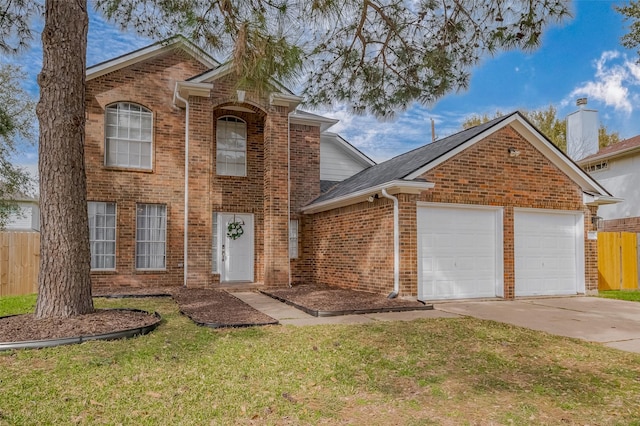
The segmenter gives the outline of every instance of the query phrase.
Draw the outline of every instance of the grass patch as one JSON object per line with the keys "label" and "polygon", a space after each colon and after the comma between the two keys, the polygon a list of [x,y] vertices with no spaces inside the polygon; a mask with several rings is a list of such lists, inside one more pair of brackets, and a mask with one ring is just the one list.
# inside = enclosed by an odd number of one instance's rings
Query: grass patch
{"label": "grass patch", "polygon": [[612,290],[608,291],[600,291],[598,294],[599,297],[630,301],[640,302],[640,291],[634,290]]}
{"label": "grass patch", "polygon": [[[597,345],[493,322],[465,318],[367,324],[302,327],[273,326],[246,329],[214,330],[196,326],[179,313],[172,299],[96,299],[96,307],[126,307],[160,312],[164,322],[152,334],[128,340],[97,342],[31,351],[0,352],[0,424],[365,424],[372,425],[405,424],[633,424],[640,416],[640,356]],[[32,302],[26,301],[15,304],[14,309],[24,309]]]}
{"label": "grass patch", "polygon": [[29,313],[35,310],[37,294],[30,294],[32,295],[18,296],[14,296],[0,297],[0,317],[9,315]]}

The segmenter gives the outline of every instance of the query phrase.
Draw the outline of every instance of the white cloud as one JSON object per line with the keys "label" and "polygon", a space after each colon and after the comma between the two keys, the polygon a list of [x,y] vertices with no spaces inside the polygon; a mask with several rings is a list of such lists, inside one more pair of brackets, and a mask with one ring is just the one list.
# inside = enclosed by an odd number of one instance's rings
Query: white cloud
{"label": "white cloud", "polygon": [[564,106],[568,104],[577,96],[586,96],[594,100],[601,102],[619,112],[623,112],[630,115],[634,109],[634,101],[636,96],[631,89],[640,84],[640,67],[626,56],[616,51],[607,51],[602,53],[600,58],[595,63],[596,70],[593,81],[587,81],[575,88],[563,102]]}

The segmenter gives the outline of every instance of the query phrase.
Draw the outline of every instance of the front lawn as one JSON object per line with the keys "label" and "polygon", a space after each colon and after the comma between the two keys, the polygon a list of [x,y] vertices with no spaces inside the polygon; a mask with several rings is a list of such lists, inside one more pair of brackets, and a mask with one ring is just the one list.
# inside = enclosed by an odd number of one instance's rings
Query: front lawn
{"label": "front lawn", "polygon": [[609,291],[599,291],[598,296],[605,298],[609,298],[623,300],[631,301],[640,302],[640,291],[630,290],[613,290]]}
{"label": "front lawn", "polygon": [[[96,299],[97,307],[126,307],[159,311],[165,320],[153,334],[129,340],[97,342],[32,351],[0,352],[0,424],[200,424],[362,424],[370,425],[491,424],[640,424],[640,356],[584,342],[472,318],[426,320],[358,325],[298,327],[274,326],[216,331],[196,326],[179,313],[172,299]],[[20,311],[21,307],[2,299],[0,316],[12,313],[6,307]]]}

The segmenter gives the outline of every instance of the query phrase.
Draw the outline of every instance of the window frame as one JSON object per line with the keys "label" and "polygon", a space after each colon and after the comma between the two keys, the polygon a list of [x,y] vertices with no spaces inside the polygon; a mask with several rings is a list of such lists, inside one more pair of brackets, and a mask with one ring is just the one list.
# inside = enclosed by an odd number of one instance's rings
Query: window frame
{"label": "window frame", "polygon": [[[117,267],[117,203],[113,202],[92,201],[88,201],[87,206],[89,233],[91,264],[91,271],[114,271]],[[97,240],[91,238],[92,234],[91,214],[92,206],[96,206],[101,205],[105,207],[104,211],[101,215],[105,217],[105,225],[101,228],[107,230],[112,228],[108,227],[106,218],[112,216],[113,218],[113,240],[105,238]],[[100,267],[94,266],[94,244],[102,244],[103,246],[108,243],[113,243],[113,253],[107,253],[95,254],[95,256],[108,256],[113,258],[113,267]],[[113,214],[108,213],[106,209],[109,205],[113,205]],[[92,215],[96,217],[94,229],[97,229],[97,218],[98,214],[97,212]]]}
{"label": "window frame", "polygon": [[[146,171],[152,171],[154,162],[154,147],[155,143],[154,138],[154,122],[155,116],[152,110],[138,103],[127,101],[119,101],[105,106],[104,123],[104,166],[109,168],[139,170]],[[117,136],[118,120],[121,105],[124,108],[121,110],[129,113],[129,121],[131,116],[131,106],[139,108],[140,120],[140,127],[137,129],[140,133],[140,139],[125,138]],[[140,160],[143,158],[141,152],[143,144],[149,144],[149,163],[148,167],[140,163],[139,165],[132,165],[130,159],[130,149],[132,144],[136,144],[139,146]],[[119,142],[126,142],[128,150],[128,159],[127,164],[119,163],[117,157],[117,150],[116,153],[116,159],[110,164],[109,159],[110,145]],[[109,123],[109,113],[116,110],[116,123]],[[143,126],[144,118],[148,115],[150,126],[148,129]],[[148,130],[150,135],[148,140],[142,139],[143,130]],[[116,136],[109,136],[109,128],[116,128]],[[133,127],[129,126],[127,128],[129,135]],[[125,104],[129,109],[124,109]]]}
{"label": "window frame", "polygon": [[[136,203],[136,219],[135,242],[135,257],[134,262],[136,271],[164,271],[167,267],[167,239],[168,217],[168,210],[166,204],[158,203]],[[155,218],[161,217],[163,219],[160,230],[162,234],[162,240],[154,240],[151,236],[151,231],[157,231],[158,229],[149,227],[143,228],[140,227],[140,208],[149,206],[161,207],[164,214],[160,216],[156,215]],[[147,265],[151,263],[149,259],[152,257],[150,249],[146,254],[141,254],[141,245],[145,245],[149,247],[159,243],[163,243],[163,254],[162,252],[163,263],[161,267],[155,266],[140,266],[139,259],[147,259]],[[139,235],[141,230],[145,230],[149,231],[149,239],[140,239]],[[151,216],[145,215],[148,221]]]}
{"label": "window frame", "polygon": [[299,219],[289,219],[289,259],[299,259]]}
{"label": "window frame", "polygon": [[[215,154],[216,172],[216,176],[243,177],[247,177],[247,164],[248,130],[247,122],[242,118],[232,115],[224,115],[216,119],[216,150]],[[230,149],[221,150],[219,142],[222,138],[220,136],[221,123],[242,123],[244,126],[244,147],[243,151]],[[239,152],[244,152],[244,166],[242,174],[237,174],[221,173],[221,169],[218,158],[220,151]]]}

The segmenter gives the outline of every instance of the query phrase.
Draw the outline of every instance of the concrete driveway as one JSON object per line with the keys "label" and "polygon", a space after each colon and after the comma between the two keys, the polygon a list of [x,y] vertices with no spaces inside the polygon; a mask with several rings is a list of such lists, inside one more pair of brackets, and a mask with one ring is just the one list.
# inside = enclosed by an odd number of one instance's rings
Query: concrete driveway
{"label": "concrete driveway", "polygon": [[593,297],[559,297],[551,298],[521,299],[514,301],[472,301],[439,303],[433,304],[436,310],[517,325],[558,335],[582,339],[593,342],[598,342],[610,347],[626,351],[640,353],[640,303]]}

